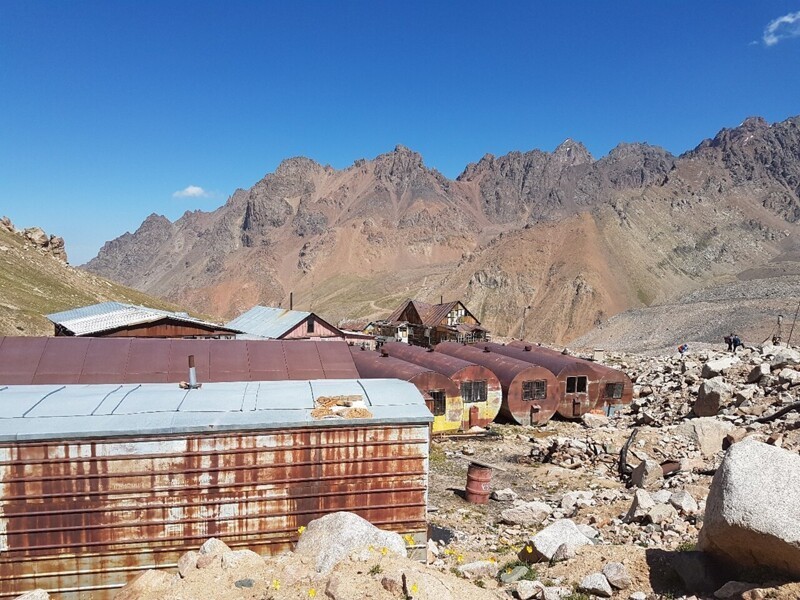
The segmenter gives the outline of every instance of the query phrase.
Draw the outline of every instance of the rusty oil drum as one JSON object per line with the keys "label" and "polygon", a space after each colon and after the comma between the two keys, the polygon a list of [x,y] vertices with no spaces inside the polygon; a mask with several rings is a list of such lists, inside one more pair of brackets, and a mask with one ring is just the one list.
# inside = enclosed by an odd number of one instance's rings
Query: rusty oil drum
{"label": "rusty oil drum", "polygon": [[468,466],[466,492],[466,501],[477,504],[487,504],[489,497],[491,485],[492,471],[490,467],[473,462]]}

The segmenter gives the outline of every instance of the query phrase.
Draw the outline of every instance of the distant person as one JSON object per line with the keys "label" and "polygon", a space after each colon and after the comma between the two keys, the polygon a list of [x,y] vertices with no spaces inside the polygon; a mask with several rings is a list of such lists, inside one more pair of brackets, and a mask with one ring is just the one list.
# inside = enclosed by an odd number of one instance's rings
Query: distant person
{"label": "distant person", "polygon": [[725,336],[724,339],[725,344],[726,343],[727,347],[727,351],[732,352],[733,350],[733,342],[732,342],[734,334],[732,332],[729,336]]}
{"label": "distant person", "polygon": [[678,352],[679,352],[681,357],[682,357],[688,352],[689,348],[688,344],[684,343],[679,346],[678,347]]}
{"label": "distant person", "polygon": [[741,340],[738,335],[732,335],[731,341],[732,349],[733,353],[735,354],[738,347],[744,347],[744,346]]}

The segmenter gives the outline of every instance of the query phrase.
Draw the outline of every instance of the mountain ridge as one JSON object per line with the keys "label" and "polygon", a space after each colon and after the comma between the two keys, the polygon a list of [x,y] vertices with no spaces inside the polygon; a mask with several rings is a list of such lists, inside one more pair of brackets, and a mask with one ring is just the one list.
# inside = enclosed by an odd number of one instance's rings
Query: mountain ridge
{"label": "mountain ridge", "polygon": [[760,118],[748,118],[737,128],[725,129],[678,157],[648,143],[622,143],[596,160],[581,143],[567,138],[552,153],[539,150],[484,156],[452,180],[426,165],[421,155],[404,146],[338,170],[303,157],[287,158],[249,189],[238,189],[214,212],[190,211],[174,222],[153,214],[137,229],[105,244],[85,268],[200,311],[230,317],[256,303],[278,305],[294,290],[295,305],[324,312],[332,318],[381,317],[406,296],[462,298],[479,304],[482,319],[501,336],[520,332],[525,312],[525,331],[551,342],[567,341],[624,309],[644,306],[763,265],[779,256],[782,237],[796,233],[800,212],[800,116],[770,125]]}

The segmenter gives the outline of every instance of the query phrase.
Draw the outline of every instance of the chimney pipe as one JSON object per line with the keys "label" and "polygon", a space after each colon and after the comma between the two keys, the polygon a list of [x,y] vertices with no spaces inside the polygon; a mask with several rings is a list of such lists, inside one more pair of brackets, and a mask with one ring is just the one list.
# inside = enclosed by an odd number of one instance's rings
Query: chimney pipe
{"label": "chimney pipe", "polygon": [[530,345],[526,345],[524,348],[524,351],[526,351],[530,352],[532,349]]}
{"label": "chimney pipe", "polygon": [[290,292],[289,305],[289,310],[293,310],[293,292]]}
{"label": "chimney pipe", "polygon": [[490,350],[488,346],[484,346],[483,352],[485,353],[489,353],[490,351]]}
{"label": "chimney pipe", "polygon": [[380,352],[380,356],[383,358],[385,358],[389,356],[387,352],[385,350],[381,350]]}
{"label": "chimney pipe", "polygon": [[443,295],[440,295],[440,304],[443,304]]}
{"label": "chimney pipe", "polygon": [[197,388],[197,382],[195,364],[195,359],[194,355],[189,355],[188,359],[189,369],[189,385],[191,389]]}

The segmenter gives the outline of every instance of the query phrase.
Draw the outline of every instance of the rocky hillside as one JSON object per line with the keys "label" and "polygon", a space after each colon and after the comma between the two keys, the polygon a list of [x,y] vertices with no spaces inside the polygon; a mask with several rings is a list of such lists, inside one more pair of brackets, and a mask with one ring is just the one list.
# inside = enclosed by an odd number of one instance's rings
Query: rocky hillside
{"label": "rocky hillside", "polygon": [[0,335],[52,335],[53,325],[45,318],[46,314],[104,301],[113,300],[175,310],[174,306],[145,294],[68,265],[63,241],[60,237],[46,234],[39,228],[30,228],[18,231],[7,217],[0,218]]}
{"label": "rocky hillside", "polygon": [[249,190],[238,190],[215,212],[190,211],[175,222],[153,214],[136,230],[107,243],[86,269],[205,312],[232,317],[256,303],[285,305],[292,290],[296,307],[322,312],[334,320],[345,317],[382,318],[407,296],[430,300],[462,298],[497,335],[514,336],[524,331],[527,336],[553,342],[568,342],[622,311],[673,301],[693,291],[757,272],[770,279],[781,257],[792,253],[800,218],[800,116],[772,125],[755,117],[706,141],[680,158],[648,144],[622,144],[596,161],[580,143],[568,139],[551,153],[536,150],[497,157],[488,155],[471,165],[453,182],[425,165],[420,155],[400,145],[391,152],[338,171],[305,158],[288,159]]}

